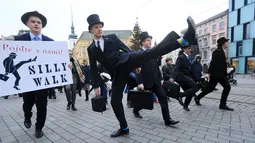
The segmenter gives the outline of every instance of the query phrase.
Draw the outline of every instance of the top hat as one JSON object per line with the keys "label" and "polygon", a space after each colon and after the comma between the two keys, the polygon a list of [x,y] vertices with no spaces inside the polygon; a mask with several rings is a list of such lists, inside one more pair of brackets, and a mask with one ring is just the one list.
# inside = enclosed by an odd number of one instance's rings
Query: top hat
{"label": "top hat", "polygon": [[142,42],[147,38],[152,38],[150,39],[154,38],[147,33],[149,32],[144,31],[146,32],[142,32],[139,36],[140,42]]}
{"label": "top hat", "polygon": [[17,56],[17,54],[13,52],[8,55],[12,56]]}
{"label": "top hat", "polygon": [[90,30],[93,25],[96,24],[101,24],[103,28],[104,24],[104,23],[100,21],[99,16],[97,14],[94,14],[90,15],[87,19],[88,25],[89,23],[88,30]]}
{"label": "top hat", "polygon": [[40,12],[34,11],[30,11],[32,12],[28,12],[22,15],[21,20],[26,26],[26,22],[28,21],[29,17],[34,16],[39,18],[40,20],[41,18],[42,24],[42,28],[44,28],[46,26],[47,22],[47,21],[46,17],[39,13]]}
{"label": "top hat", "polygon": [[229,41],[229,39],[224,38],[226,37],[222,37],[218,39],[217,42],[218,46],[221,45],[225,44],[224,43]]}

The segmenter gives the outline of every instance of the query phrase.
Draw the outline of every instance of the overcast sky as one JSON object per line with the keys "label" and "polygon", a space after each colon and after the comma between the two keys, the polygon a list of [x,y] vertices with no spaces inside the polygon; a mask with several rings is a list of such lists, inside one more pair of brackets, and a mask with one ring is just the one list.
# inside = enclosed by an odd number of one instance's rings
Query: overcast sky
{"label": "overcast sky", "polygon": [[228,0],[1,0],[0,16],[1,20],[0,25],[0,35],[8,36],[11,35],[16,35],[20,29],[28,29],[20,20],[21,16],[26,12],[36,10],[46,16],[48,22],[42,33],[52,38],[57,41],[66,41],[70,32],[71,20],[71,4],[73,9],[75,32],[79,35],[88,28],[87,17],[91,14],[99,14],[100,18],[105,24],[104,30],[132,30],[137,16],[141,27],[143,31],[148,31],[158,42],[162,40],[166,34],[173,30],[179,33],[183,29],[187,28],[186,19],[189,15],[193,17],[196,23],[200,22],[227,9],[228,7]]}

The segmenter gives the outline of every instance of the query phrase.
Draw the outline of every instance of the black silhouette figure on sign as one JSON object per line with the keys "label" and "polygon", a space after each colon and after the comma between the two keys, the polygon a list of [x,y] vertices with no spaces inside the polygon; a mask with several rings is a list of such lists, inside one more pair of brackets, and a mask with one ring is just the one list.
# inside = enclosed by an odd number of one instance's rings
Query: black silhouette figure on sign
{"label": "black silhouette figure on sign", "polygon": [[0,75],[2,80],[7,81],[9,77],[7,76],[10,72],[11,73],[15,76],[16,79],[14,84],[14,88],[18,90],[21,90],[17,87],[19,86],[19,82],[21,78],[18,72],[18,69],[23,65],[27,63],[29,63],[33,61],[36,61],[37,57],[37,55],[34,59],[30,59],[26,61],[22,61],[15,65],[14,64],[14,59],[16,58],[17,54],[12,52],[13,53],[10,53],[9,57],[5,58],[3,62],[3,64],[5,68],[5,75]]}

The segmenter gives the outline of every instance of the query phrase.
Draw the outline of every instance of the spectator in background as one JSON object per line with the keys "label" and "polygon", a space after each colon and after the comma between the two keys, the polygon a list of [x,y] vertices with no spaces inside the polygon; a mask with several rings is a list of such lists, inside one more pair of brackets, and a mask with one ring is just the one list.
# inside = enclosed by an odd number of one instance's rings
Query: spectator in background
{"label": "spectator in background", "polygon": [[88,65],[88,61],[87,60],[83,60],[83,64],[82,68],[84,72],[85,77],[84,88],[86,96],[85,101],[88,101],[89,99],[89,89],[91,81],[90,74],[90,66]]}

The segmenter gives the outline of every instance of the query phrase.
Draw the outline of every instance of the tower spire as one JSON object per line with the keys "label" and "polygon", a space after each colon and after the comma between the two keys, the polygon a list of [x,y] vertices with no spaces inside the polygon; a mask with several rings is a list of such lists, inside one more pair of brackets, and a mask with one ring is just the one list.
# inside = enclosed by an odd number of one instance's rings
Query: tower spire
{"label": "tower spire", "polygon": [[71,7],[71,33],[69,35],[69,39],[77,39],[77,35],[75,33],[75,29],[74,31],[75,28],[73,22],[73,13],[72,4]]}

